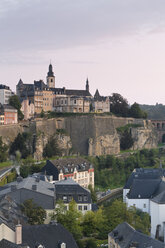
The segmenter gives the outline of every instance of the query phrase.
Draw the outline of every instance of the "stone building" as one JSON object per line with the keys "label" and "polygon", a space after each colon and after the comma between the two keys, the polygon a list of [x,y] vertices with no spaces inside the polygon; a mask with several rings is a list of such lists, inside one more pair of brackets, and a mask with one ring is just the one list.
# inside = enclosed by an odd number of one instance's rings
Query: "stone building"
{"label": "stone building", "polygon": [[47,161],[46,165],[42,168],[42,172],[47,175],[52,176],[54,181],[58,181],[62,180],[66,178],[71,178],[81,186],[87,188],[90,184],[94,189],[94,166],[88,161],[82,158],[67,158],[67,159],[47,160]]}
{"label": "stone building", "polygon": [[93,111],[96,112],[110,112],[110,102],[109,97],[106,97],[100,96],[98,89],[97,89],[95,93],[94,98],[92,102]]}

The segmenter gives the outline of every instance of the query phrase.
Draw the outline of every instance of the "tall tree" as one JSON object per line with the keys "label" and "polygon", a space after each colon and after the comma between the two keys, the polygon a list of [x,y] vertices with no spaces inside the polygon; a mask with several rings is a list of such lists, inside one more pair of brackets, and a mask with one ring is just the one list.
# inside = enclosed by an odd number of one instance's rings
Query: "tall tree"
{"label": "tall tree", "polygon": [[127,99],[124,98],[124,97],[117,93],[113,93],[111,97],[110,95],[111,108],[111,112],[117,115],[125,117],[128,116],[128,111],[129,107]]}
{"label": "tall tree", "polygon": [[132,106],[131,104],[131,108],[129,110],[129,114],[131,117],[138,118],[147,118],[147,113],[144,111],[142,111],[138,103],[135,102]]}
{"label": "tall tree", "polygon": [[24,116],[21,110],[21,104],[18,96],[16,95],[14,95],[10,97],[9,100],[9,105],[10,105],[17,109],[18,113],[18,119],[21,120],[25,117]]}

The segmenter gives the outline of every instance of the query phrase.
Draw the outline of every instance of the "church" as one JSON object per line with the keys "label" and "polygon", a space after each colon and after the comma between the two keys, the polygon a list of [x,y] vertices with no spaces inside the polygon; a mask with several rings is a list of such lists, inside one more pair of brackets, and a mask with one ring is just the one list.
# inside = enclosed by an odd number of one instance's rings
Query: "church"
{"label": "church", "polygon": [[101,97],[97,92],[97,97],[92,97],[92,96],[89,90],[89,82],[87,78],[86,82],[85,89],[81,90],[66,89],[65,87],[61,88],[56,87],[55,77],[52,64],[49,65],[49,66],[45,84],[43,80],[35,81],[34,80],[34,84],[24,84],[21,78],[16,86],[16,93],[19,97],[22,104],[22,110],[25,116],[25,119],[28,119],[34,115],[36,116],[42,112],[42,111],[46,112],[51,111],[60,112],[83,113],[89,113],[91,110],[95,112],[110,112],[110,103],[108,97]]}

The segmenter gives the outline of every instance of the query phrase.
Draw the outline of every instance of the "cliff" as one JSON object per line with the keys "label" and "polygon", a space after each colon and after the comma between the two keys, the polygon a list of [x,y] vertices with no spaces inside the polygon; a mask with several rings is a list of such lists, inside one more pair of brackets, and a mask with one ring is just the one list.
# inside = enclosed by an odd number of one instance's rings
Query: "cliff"
{"label": "cliff", "polygon": [[120,144],[119,137],[117,133],[116,128],[132,123],[133,124],[139,124],[142,126],[139,128],[132,128],[131,130],[134,141],[134,145],[133,149],[152,148],[157,146],[157,137],[149,121],[148,122],[131,118],[120,118],[109,116],[87,115],[78,116],[73,116],[67,117],[48,119],[49,120],[39,119],[34,121],[28,122],[24,122],[20,124],[7,126],[0,126],[0,136],[2,136],[4,142],[8,144],[16,137],[19,132],[28,132],[32,133],[33,137],[33,144],[35,144],[35,157],[39,159],[41,158],[44,147],[52,135],[57,135],[58,144],[62,150],[63,155],[68,155],[71,150],[73,154],[92,155],[115,154],[119,153],[120,149]]}

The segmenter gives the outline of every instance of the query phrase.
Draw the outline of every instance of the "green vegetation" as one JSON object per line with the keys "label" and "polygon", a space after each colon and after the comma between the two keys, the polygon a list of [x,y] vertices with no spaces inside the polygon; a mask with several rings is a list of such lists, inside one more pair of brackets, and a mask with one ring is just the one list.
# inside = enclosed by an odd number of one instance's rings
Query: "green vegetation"
{"label": "green vegetation", "polygon": [[46,217],[46,212],[42,207],[38,206],[34,203],[32,199],[29,199],[25,201],[24,202],[21,206],[21,208],[22,212],[26,215],[28,219],[28,223],[31,225],[37,225],[44,224],[44,221]]}
{"label": "green vegetation", "polygon": [[10,97],[9,100],[9,105],[13,106],[16,110],[17,108],[18,114],[18,119],[21,120],[25,117],[24,116],[22,112],[21,111],[21,104],[18,96],[16,95],[14,95]]}
{"label": "green vegetation", "polygon": [[8,156],[8,146],[7,145],[3,143],[2,138],[0,135],[0,162],[5,162],[7,160]]}
{"label": "green vegetation", "polygon": [[56,134],[60,134],[67,135],[67,133],[65,129],[57,129],[56,132]]}
{"label": "green vegetation", "polygon": [[139,104],[135,102],[133,105],[129,106],[127,99],[124,98],[124,97],[117,93],[113,93],[111,97],[110,95],[111,108],[111,112],[116,115],[119,116],[125,117],[142,118],[147,118],[147,113],[140,108]]}
{"label": "green vegetation", "polygon": [[140,105],[140,108],[145,111],[146,111],[149,119],[154,120],[154,119],[157,120],[164,120],[165,118],[165,105],[161,104],[157,104],[155,105]]}
{"label": "green vegetation", "polygon": [[[150,224],[150,219],[149,215],[133,208],[127,209],[126,204],[119,200],[116,200],[112,203],[105,207],[101,206],[97,212],[88,211],[83,216],[77,209],[76,203],[72,200],[69,204],[69,210],[67,211],[65,210],[65,206],[63,202],[59,202],[55,213],[51,216],[52,220],[56,219],[60,223],[67,229],[71,232],[78,243],[79,247],[85,248],[86,247],[96,247],[97,240],[103,240],[107,239],[108,233],[114,229],[117,225],[125,221],[126,221],[130,224],[137,229],[141,230],[144,234],[149,234]],[[100,241],[97,243],[101,243]]]}
{"label": "green vegetation", "polygon": [[6,184],[11,182],[15,180],[17,176],[16,171],[15,169],[12,169],[10,173],[6,176],[1,179],[0,182],[0,186],[4,186]]}
{"label": "green vegetation", "polygon": [[57,141],[57,137],[52,136],[49,140],[45,147],[44,148],[43,153],[43,157],[46,158],[52,158],[50,157],[61,155],[61,152],[58,146]]}
{"label": "green vegetation", "polygon": [[136,128],[141,127],[143,126],[140,124],[136,124],[130,123],[132,124],[127,124],[127,125],[116,128],[117,132],[121,133],[125,131],[129,131],[131,127],[132,128]]}
{"label": "green vegetation", "polygon": [[21,160],[20,167],[20,175],[24,178],[28,177],[28,175],[32,175],[31,174],[40,172],[42,168],[45,164],[45,161],[41,161],[40,163],[36,163],[34,159],[31,157],[27,157],[27,159],[23,160]]}
{"label": "green vegetation", "polygon": [[154,167],[158,168],[160,163],[160,158],[163,166],[165,167],[165,154],[163,148],[158,148],[160,149],[153,149],[149,150],[145,149],[136,152],[128,157],[124,159],[122,158],[118,158],[112,155],[102,156],[98,157],[87,157],[87,159],[93,163],[95,167],[95,187],[101,189],[105,190],[110,188],[111,189],[121,187],[123,187],[125,183],[129,176],[135,168],[145,168]]}
{"label": "green vegetation", "polygon": [[30,133],[24,132],[23,134],[19,133],[15,139],[11,144],[9,151],[9,154],[12,155],[16,156],[16,152],[19,151],[21,154],[21,158],[25,159],[26,158],[32,153],[31,148],[31,146],[30,146],[32,142],[32,135]]}

